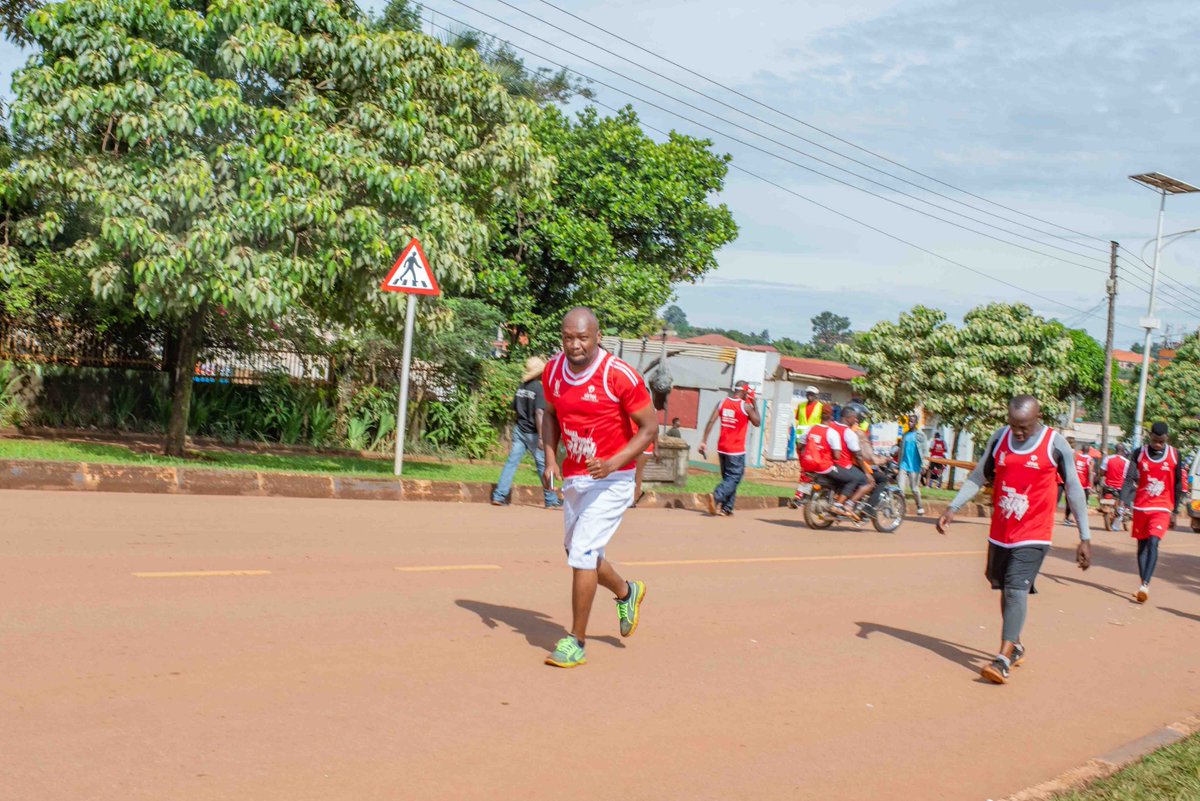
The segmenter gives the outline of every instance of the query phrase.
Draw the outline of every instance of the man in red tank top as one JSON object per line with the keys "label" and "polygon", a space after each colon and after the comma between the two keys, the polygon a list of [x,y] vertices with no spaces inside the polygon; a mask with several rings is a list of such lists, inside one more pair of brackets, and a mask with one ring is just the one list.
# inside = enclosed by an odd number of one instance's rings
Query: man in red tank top
{"label": "man in red tank top", "polygon": [[1080,540],[1075,556],[1081,570],[1090,567],[1090,532],[1088,528],[1086,500],[1074,465],[1073,451],[1061,435],[1041,423],[1041,406],[1031,395],[1015,396],[1009,404],[1008,425],[991,436],[981,459],[936,525],[941,534],[954,519],[956,513],[988,483],[992,485],[993,509],[990,526],[986,575],[993,589],[1001,590],[1002,631],[1000,651],[992,662],[981,669],[982,677],[999,685],[1007,682],[1010,668],[1021,664],[1027,652],[1020,638],[1027,613],[1028,595],[1036,592],[1035,580],[1051,543],[1057,503],[1057,478],[1063,479],[1069,503],[1075,514]]}
{"label": "man in red tank top", "polygon": [[718,444],[718,454],[722,480],[712,494],[706,496],[709,514],[727,516],[733,513],[737,489],[744,475],[746,456],[746,437],[749,423],[757,427],[761,424],[761,415],[756,406],[754,392],[747,381],[737,381],[732,393],[716,406],[707,424],[698,450],[701,456],[706,458],[707,440],[719,419],[720,429]]}
{"label": "man in red tank top", "polygon": [[[1092,460],[1088,453],[1088,447],[1080,443],[1076,447],[1073,459],[1073,466],[1084,492],[1086,502],[1090,497],[1090,489],[1093,483],[1092,476]],[[1065,509],[1064,523],[1069,525],[1071,518],[1071,509],[1069,503]]]}
{"label": "man in red tank top", "polygon": [[1182,463],[1177,451],[1169,445],[1169,430],[1165,421],[1153,424],[1146,446],[1133,450],[1121,494],[1124,505],[1133,507],[1132,536],[1138,541],[1138,562],[1141,584],[1134,596],[1139,603],[1144,603],[1148,598],[1149,585],[1156,567],[1160,540],[1169,528],[1182,496]]}
{"label": "man in red tank top", "polygon": [[[605,557],[605,548],[622,521],[623,514],[633,500],[635,461],[658,434],[655,414],[646,385],[629,365],[601,349],[598,320],[590,309],[576,308],[567,313],[561,327],[563,351],[551,360],[542,376],[546,406],[543,423],[543,440],[546,463],[542,481],[548,490],[563,476],[565,547],[572,572],[572,627],[569,635],[561,639],[545,663],[569,669],[585,663],[586,630],[598,583],[612,591],[616,598],[621,635],[626,638],[635,632],[646,589],[642,581],[625,582]],[[560,441],[567,453],[560,470],[558,459]]]}

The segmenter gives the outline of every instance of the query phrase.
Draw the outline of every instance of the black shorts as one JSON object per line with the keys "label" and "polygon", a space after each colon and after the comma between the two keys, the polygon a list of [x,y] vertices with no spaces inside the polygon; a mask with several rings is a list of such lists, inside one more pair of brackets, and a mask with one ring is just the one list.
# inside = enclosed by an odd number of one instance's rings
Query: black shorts
{"label": "black shorts", "polygon": [[839,494],[849,495],[869,482],[863,471],[857,467],[846,468],[834,466],[830,471],[824,474],[833,484]]}
{"label": "black shorts", "polygon": [[1049,548],[1049,545],[1031,545],[1012,548],[1004,548],[989,542],[985,574],[993,589],[1001,590],[1007,587],[1022,589],[1027,588],[1031,594],[1036,594],[1035,581]]}

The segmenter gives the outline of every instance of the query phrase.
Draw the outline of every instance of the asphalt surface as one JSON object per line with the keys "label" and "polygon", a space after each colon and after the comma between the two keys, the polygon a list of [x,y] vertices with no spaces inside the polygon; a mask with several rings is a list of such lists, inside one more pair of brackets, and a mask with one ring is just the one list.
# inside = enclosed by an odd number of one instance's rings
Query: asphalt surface
{"label": "asphalt surface", "polygon": [[622,641],[612,603],[600,590],[587,647],[589,664],[571,671],[544,667],[542,660],[569,622],[569,570],[564,566],[559,512],[471,505],[9,491],[0,494],[0,773],[0,798],[77,801],[156,799],[564,799],[999,799],[1196,711],[1200,676],[1200,536],[1175,530],[1166,539],[1149,603],[1140,607],[1127,597],[1138,585],[1132,541],[1125,535],[1096,532],[1095,566],[1084,574],[1073,564],[1074,531],[1060,526],[1025,627],[1028,660],[1003,687],[981,682],[977,670],[998,646],[998,597],[982,579],[986,524],[962,520],[943,538],[927,522],[908,522],[893,536],[855,530],[808,531],[796,512],[781,509],[716,519],[678,510],[632,510],[608,553],[622,574],[648,584],[640,629]]}

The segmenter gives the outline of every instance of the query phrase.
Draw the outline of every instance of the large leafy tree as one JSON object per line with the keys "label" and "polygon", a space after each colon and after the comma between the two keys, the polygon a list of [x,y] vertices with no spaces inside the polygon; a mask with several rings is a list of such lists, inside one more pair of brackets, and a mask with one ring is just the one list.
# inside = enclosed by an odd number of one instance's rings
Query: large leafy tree
{"label": "large leafy tree", "polygon": [[602,117],[591,107],[571,118],[553,106],[546,108],[535,132],[544,149],[558,160],[557,178],[549,198],[527,197],[506,207],[496,248],[477,284],[479,296],[498,306],[515,335],[527,335],[533,347],[546,348],[552,344],[561,314],[572,305],[585,304],[594,307],[607,330],[625,333],[645,332],[654,326],[656,314],[670,298],[672,283],[697,280],[716,265],[715,251],[735,238],[738,230],[727,207],[710,202],[723,185],[729,157],[712,153],[709,142],[674,133],[664,143],[651,140],[642,130],[632,109],[626,108],[614,117]]}
{"label": "large leafy tree", "polygon": [[1038,316],[1025,304],[992,303],[975,308],[964,317],[964,324],[954,338],[954,357],[944,361],[939,377],[937,406],[930,405],[949,425],[970,431],[977,443],[983,443],[993,430],[1005,423],[1009,398],[1018,394],[1029,394],[1039,399],[1046,420],[1054,420],[1065,408],[1063,389],[1070,380],[1069,359],[1072,343],[1062,326]]}
{"label": "large leafy tree", "polygon": [[[13,125],[27,152],[0,179],[0,198],[7,209],[0,252],[0,278],[21,269],[22,247],[54,247],[87,275],[95,297],[125,302],[175,333],[173,404],[167,439],[167,453],[182,453],[196,356],[215,313],[266,322],[300,311],[333,325],[398,327],[404,304],[377,291],[380,273],[407,238],[419,234],[446,288],[468,289],[489,241],[490,217],[497,204],[512,204],[546,186],[551,166],[530,134],[537,108],[510,96],[473,53],[456,51],[420,34],[374,30],[349,2],[326,0],[63,0],[32,13],[25,27],[41,49],[14,79]],[[33,207],[22,219],[14,217],[23,206]]]}
{"label": "large leafy tree", "polygon": [[921,306],[917,306],[900,315],[896,322],[881,321],[849,343],[840,346],[837,351],[841,357],[865,370],[868,375],[854,383],[871,409],[877,413],[897,417],[919,407],[936,412],[943,406],[944,373],[951,368],[957,331],[942,311]]}
{"label": "large leafy tree", "polygon": [[995,303],[975,308],[965,316],[963,326],[955,328],[941,311],[920,306],[901,314],[897,322],[882,321],[838,349],[845,359],[864,368],[868,376],[855,382],[870,406],[892,416],[902,414],[919,405],[956,430],[968,430],[979,444],[1004,422],[1009,399],[1016,394],[1029,393],[1040,399],[1048,421],[1064,409],[1062,401],[1072,380],[1070,358],[1073,342],[1061,325],[1041,318],[1026,305]]}
{"label": "large leafy tree", "polygon": [[810,319],[813,332],[812,344],[817,347],[830,349],[849,340],[851,331],[849,318],[829,311],[824,311]]}
{"label": "large leafy tree", "polygon": [[[1173,443],[1179,448],[1186,452],[1200,445],[1200,337],[1191,334],[1179,347],[1173,360],[1153,372],[1147,386],[1144,422],[1147,427],[1157,421],[1167,422],[1171,430]],[[1132,397],[1136,395],[1136,389],[1129,393],[1132,399],[1126,405],[1126,430],[1132,435],[1133,409]]]}

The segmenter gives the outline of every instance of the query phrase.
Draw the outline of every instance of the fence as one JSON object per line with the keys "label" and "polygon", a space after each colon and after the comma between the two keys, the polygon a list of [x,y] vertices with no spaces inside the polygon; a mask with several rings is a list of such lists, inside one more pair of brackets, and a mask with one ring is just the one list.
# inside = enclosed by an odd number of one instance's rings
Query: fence
{"label": "fence", "polygon": [[[150,331],[132,342],[118,340],[92,330],[70,325],[59,320],[48,321],[34,328],[0,316],[0,360],[80,367],[95,367],[163,371],[165,349],[162,334]],[[269,377],[284,374],[296,381],[318,384],[329,384],[333,381],[334,361],[330,355],[265,349],[244,352],[230,347],[211,346],[203,348],[196,369],[196,382],[208,383],[257,384]]]}

